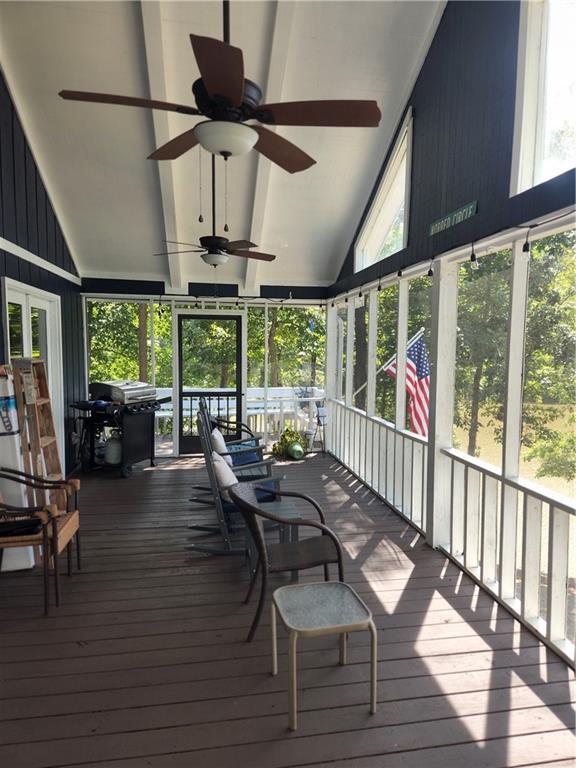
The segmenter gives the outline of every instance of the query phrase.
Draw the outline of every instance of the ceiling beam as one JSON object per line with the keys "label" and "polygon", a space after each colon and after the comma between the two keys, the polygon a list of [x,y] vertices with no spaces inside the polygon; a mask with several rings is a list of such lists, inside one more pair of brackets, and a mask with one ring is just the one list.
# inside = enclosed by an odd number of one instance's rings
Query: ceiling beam
{"label": "ceiling beam", "polygon": [[[288,52],[295,6],[295,2],[284,0],[276,3],[276,8],[269,67],[264,98],[264,103],[274,103],[281,100],[288,56]],[[268,197],[271,168],[271,161],[258,154],[256,180],[250,232],[249,239],[258,244],[262,242]],[[242,292],[246,295],[254,295],[259,288],[258,277],[260,261],[252,259],[247,259]],[[274,126],[266,126],[270,130],[275,131]]]}
{"label": "ceiling beam", "polygon": [[[161,3],[155,0],[141,0],[140,4],[142,16],[150,97],[160,100],[168,100],[165,75],[162,33]],[[171,162],[157,162],[163,211],[164,229],[164,239],[178,240],[178,231],[175,200],[175,188]],[[156,147],[163,145],[170,139],[169,116],[167,112],[160,110],[152,110],[155,141]],[[168,257],[170,289],[183,291],[183,275],[181,255],[175,254]]]}

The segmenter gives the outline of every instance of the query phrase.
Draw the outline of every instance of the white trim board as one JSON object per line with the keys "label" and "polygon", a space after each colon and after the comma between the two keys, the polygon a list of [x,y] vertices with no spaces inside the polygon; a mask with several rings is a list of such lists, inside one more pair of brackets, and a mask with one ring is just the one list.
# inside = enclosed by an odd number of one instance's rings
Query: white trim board
{"label": "white trim board", "polygon": [[0,249],[12,254],[47,271],[52,273],[77,285],[81,285],[82,281],[81,278],[53,264],[22,247],[0,236]]}

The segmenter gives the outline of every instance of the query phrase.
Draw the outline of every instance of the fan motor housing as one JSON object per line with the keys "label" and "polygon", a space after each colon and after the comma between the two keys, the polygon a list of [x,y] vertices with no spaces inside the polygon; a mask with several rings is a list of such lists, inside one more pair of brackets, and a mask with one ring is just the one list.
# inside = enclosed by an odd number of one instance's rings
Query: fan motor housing
{"label": "fan motor housing", "polygon": [[244,92],[242,105],[238,107],[231,106],[228,99],[224,97],[211,97],[206,90],[203,80],[200,78],[192,84],[192,90],[199,110],[207,117],[214,120],[226,120],[236,122],[242,122],[251,118],[262,98],[262,92],[258,85],[248,79],[244,79]]}
{"label": "fan motor housing", "polygon": [[217,251],[221,249],[226,246],[229,241],[226,237],[208,235],[210,236],[204,236],[199,238],[201,243],[202,247],[210,251]]}

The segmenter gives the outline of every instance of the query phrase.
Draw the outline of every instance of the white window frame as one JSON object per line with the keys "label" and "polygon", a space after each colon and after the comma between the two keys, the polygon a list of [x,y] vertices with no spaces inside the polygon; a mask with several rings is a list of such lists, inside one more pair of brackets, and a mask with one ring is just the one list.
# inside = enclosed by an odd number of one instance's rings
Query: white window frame
{"label": "white window frame", "polygon": [[544,181],[539,180],[543,160],[544,142],[544,126],[546,91],[546,73],[550,0],[533,0],[520,4],[515,112],[512,163],[510,182],[510,197],[521,193]]}
{"label": "white window frame", "polygon": [[383,175],[377,192],[355,244],[355,273],[378,261],[371,261],[367,252],[367,246],[385,203],[399,168],[404,158],[406,159],[406,164],[404,184],[404,220],[402,249],[408,245],[408,228],[410,208],[410,189],[412,146],[412,130],[413,118],[412,109],[410,106],[406,113],[392,152]]}

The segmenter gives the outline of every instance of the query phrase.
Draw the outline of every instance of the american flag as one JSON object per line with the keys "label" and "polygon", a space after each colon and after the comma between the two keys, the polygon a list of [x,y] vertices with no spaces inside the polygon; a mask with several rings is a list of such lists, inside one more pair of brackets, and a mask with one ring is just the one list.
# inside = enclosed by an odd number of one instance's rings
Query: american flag
{"label": "american flag", "polygon": [[[429,399],[430,369],[428,355],[423,336],[419,335],[409,343],[407,350],[406,373],[406,391],[409,397],[409,407],[410,427],[413,432],[428,437],[429,417]],[[384,368],[384,372],[393,378],[396,378],[396,356],[394,356],[388,365]]]}

